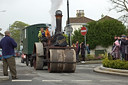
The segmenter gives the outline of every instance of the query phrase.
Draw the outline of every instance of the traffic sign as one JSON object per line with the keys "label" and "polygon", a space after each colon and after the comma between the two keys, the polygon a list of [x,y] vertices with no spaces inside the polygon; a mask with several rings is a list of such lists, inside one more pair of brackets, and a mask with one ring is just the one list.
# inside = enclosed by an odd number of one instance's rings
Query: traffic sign
{"label": "traffic sign", "polygon": [[73,29],[70,24],[67,24],[65,28],[65,30],[68,34],[72,33]]}
{"label": "traffic sign", "polygon": [[87,30],[86,27],[82,27],[81,30],[81,35],[85,36],[87,34]]}

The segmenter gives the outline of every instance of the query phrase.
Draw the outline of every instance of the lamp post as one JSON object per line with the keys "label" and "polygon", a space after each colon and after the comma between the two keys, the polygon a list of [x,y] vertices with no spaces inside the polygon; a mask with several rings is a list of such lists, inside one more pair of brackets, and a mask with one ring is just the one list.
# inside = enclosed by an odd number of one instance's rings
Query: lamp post
{"label": "lamp post", "polygon": [[65,28],[66,31],[68,35],[68,38],[69,46],[71,46],[71,37],[70,37],[73,29],[72,28],[70,24],[69,15],[69,0],[67,0],[67,24]]}
{"label": "lamp post", "polygon": [[67,0],[67,24],[70,24],[69,15],[69,0]]}
{"label": "lamp post", "polygon": [[69,36],[68,35],[69,46],[71,46],[71,38],[70,34],[72,33],[73,29],[70,24],[67,24],[65,27],[66,32]]}

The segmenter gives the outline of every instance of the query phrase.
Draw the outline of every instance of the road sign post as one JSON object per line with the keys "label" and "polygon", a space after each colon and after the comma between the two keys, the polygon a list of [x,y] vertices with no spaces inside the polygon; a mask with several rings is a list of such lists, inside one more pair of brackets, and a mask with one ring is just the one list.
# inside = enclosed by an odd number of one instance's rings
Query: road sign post
{"label": "road sign post", "polygon": [[[83,35],[85,40],[85,47],[86,45],[86,40],[87,28],[86,27],[82,27],[81,30],[81,35]],[[86,50],[85,49],[85,58],[87,54]]]}
{"label": "road sign post", "polygon": [[69,41],[69,46],[71,46],[71,42],[72,44],[71,39],[71,34],[73,31],[73,29],[70,24],[68,24],[65,26],[65,30],[66,32],[69,36],[68,35]]}

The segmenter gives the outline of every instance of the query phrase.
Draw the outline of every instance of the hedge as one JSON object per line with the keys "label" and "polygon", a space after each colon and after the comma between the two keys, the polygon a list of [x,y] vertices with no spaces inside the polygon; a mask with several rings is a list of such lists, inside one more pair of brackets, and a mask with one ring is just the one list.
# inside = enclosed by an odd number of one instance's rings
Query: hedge
{"label": "hedge", "polygon": [[104,67],[112,68],[117,69],[123,69],[128,70],[128,61],[116,60],[110,60],[107,58],[105,58],[102,63]]}

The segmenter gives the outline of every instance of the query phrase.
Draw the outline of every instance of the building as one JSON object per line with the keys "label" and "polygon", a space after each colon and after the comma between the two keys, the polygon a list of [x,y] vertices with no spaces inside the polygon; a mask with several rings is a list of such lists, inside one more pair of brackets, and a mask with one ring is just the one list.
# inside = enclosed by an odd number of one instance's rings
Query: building
{"label": "building", "polygon": [[118,20],[111,17],[106,15],[107,16],[105,16],[98,20],[99,21],[110,20]]}
{"label": "building", "polygon": [[70,23],[73,29],[73,32],[71,33],[74,33],[74,31],[79,29],[80,28],[84,25],[85,25],[90,22],[95,21],[89,18],[85,17],[84,10],[77,10],[76,13],[77,11],[76,16],[77,17],[70,17],[69,21],[70,19]]}

